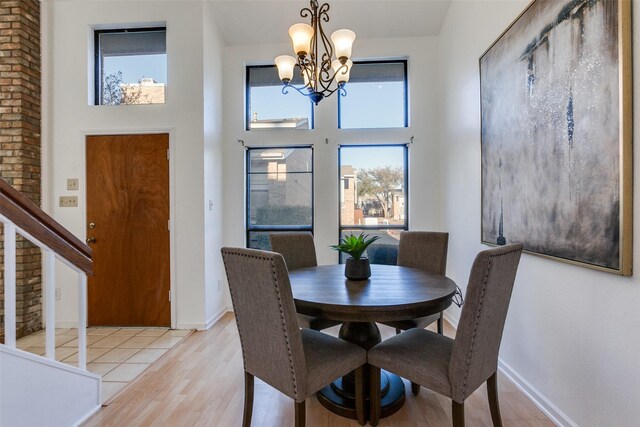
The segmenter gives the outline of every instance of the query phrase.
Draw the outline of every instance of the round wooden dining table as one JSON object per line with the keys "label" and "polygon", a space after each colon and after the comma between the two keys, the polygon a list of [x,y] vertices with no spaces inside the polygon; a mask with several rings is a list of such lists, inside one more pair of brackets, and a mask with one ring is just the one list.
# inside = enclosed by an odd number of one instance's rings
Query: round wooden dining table
{"label": "round wooden dining table", "polygon": [[[344,265],[328,265],[293,270],[289,272],[292,291],[297,311],[302,314],[345,322],[340,327],[339,337],[368,349],[381,342],[380,332],[375,322],[382,322],[413,319],[441,312],[451,304],[457,288],[455,283],[447,277],[417,269],[391,265],[371,265],[371,277],[364,281],[351,281],[344,277]],[[355,383],[353,373],[335,381],[317,394],[319,401],[329,410],[342,416],[355,419]],[[405,402],[405,388],[402,379],[386,371],[381,371],[381,417],[389,416],[399,410]],[[365,369],[363,385],[367,403],[364,416],[368,417],[368,400],[369,392],[368,369]]]}

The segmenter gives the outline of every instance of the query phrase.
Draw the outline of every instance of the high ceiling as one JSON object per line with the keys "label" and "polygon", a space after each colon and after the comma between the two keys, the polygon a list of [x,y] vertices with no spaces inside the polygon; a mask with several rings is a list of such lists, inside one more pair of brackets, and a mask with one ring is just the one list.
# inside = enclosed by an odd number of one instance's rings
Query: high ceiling
{"label": "high ceiling", "polygon": [[[416,37],[438,35],[451,0],[326,0],[330,5],[329,16],[331,21],[323,25],[328,36],[339,28],[348,28],[356,32],[358,38]],[[275,43],[288,42],[288,27],[299,22],[309,23],[309,19],[300,17],[299,10],[310,5],[308,0],[212,0],[218,24],[226,44],[233,45]]]}

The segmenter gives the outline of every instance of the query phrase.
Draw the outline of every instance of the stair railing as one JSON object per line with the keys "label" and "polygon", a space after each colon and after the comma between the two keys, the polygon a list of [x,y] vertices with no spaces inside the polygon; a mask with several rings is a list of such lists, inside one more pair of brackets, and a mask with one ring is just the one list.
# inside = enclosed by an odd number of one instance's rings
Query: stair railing
{"label": "stair railing", "polygon": [[4,226],[4,273],[5,311],[4,315],[5,345],[16,348],[16,236],[19,234],[40,248],[43,253],[43,285],[45,305],[46,337],[46,357],[55,361],[55,351],[56,315],[55,306],[56,260],[60,261],[78,273],[78,367],[86,371],[87,275],[93,275],[92,250],[70,232],[9,184],[0,178],[0,221]]}

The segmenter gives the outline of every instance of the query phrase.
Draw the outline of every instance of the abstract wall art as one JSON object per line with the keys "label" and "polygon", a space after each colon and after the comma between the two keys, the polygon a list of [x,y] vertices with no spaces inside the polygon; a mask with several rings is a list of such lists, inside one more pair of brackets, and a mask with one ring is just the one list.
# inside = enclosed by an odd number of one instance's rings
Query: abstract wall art
{"label": "abstract wall art", "polygon": [[490,244],[522,243],[527,251],[623,275],[632,274],[632,132],[631,7],[629,0],[534,0],[480,58],[482,169],[482,242]]}

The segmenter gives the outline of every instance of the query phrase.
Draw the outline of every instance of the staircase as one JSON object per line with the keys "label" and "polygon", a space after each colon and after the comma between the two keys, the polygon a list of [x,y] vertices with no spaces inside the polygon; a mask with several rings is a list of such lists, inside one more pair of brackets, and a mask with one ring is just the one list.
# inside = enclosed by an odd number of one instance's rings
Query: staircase
{"label": "staircase", "polygon": [[[76,426],[100,409],[100,389],[101,377],[86,371],[87,274],[92,274],[92,256],[91,249],[20,193],[0,178],[0,221],[4,226],[4,240],[5,344],[0,344],[0,426],[20,427],[25,426]],[[16,237],[17,233],[41,248],[43,253],[44,301],[46,327],[46,358],[16,349]],[[55,277],[56,259],[78,273],[78,368],[55,361]]]}

